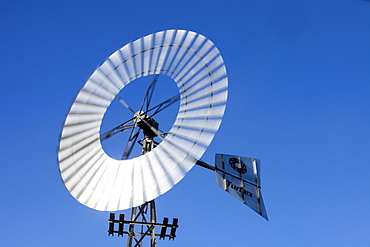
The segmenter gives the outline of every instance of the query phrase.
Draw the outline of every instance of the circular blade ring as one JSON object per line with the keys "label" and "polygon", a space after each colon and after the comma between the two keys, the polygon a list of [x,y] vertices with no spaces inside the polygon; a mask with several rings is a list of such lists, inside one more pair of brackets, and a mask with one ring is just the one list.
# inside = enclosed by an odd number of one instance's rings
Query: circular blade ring
{"label": "circular blade ring", "polygon": [[[67,188],[74,198],[84,205],[97,210],[106,211],[117,211],[140,205],[157,197],[170,189],[181,180],[203,154],[213,138],[220,125],[225,110],[228,82],[224,62],[218,50],[211,41],[204,36],[191,31],[181,30],[166,30],[146,36],[126,45],[111,55],[90,77],[77,96],[68,114],[63,127],[58,154],[61,175]],[[110,157],[103,150],[100,141],[100,128],[105,112],[118,93],[129,83],[135,79],[154,74],[163,74],[172,78],[178,86],[180,95],[180,107],[174,125],[159,145],[150,152],[136,158],[125,160],[117,160]]]}

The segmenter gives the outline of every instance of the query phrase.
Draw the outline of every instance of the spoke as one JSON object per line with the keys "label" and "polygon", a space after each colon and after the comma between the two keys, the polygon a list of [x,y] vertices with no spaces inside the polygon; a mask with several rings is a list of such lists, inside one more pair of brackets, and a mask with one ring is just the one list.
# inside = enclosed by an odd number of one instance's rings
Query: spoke
{"label": "spoke", "polygon": [[135,129],[137,125],[135,123],[135,125],[132,129],[130,136],[126,145],[124,153],[122,157],[123,160],[128,159],[128,158],[130,154],[139,135],[141,129],[139,127],[139,129],[135,134]]}
{"label": "spoke", "polygon": [[134,127],[134,125],[130,125],[126,126],[124,126],[135,119],[133,118],[131,118],[131,119],[125,122],[109,131],[105,132],[104,134],[100,135],[100,140],[105,140],[111,137],[128,129]]}
{"label": "spoke", "polygon": [[169,132],[164,132],[163,130],[159,129],[158,128],[158,132],[161,138],[164,138],[167,134],[168,136]]}
{"label": "spoke", "polygon": [[148,111],[153,94],[155,86],[156,86],[156,82],[158,81],[159,75],[160,74],[156,74],[152,76],[151,81],[146,92],[140,108],[140,110],[141,112],[143,108],[145,103],[146,109],[144,110]]}
{"label": "spoke", "polygon": [[122,97],[121,97],[117,94],[115,97],[118,101],[133,113],[135,114],[135,111],[124,101]]}
{"label": "spoke", "polygon": [[135,126],[133,125],[128,125],[130,126],[125,126],[114,132],[110,133],[107,135],[105,135],[105,134],[100,137],[100,138],[102,141],[114,136],[124,131],[133,127]]}
{"label": "spoke", "polygon": [[145,112],[145,114],[146,114],[151,111],[155,110],[154,113],[153,113],[149,116],[152,117],[168,107],[179,100],[180,99],[180,95],[178,94],[161,103],[154,107],[153,107]]}

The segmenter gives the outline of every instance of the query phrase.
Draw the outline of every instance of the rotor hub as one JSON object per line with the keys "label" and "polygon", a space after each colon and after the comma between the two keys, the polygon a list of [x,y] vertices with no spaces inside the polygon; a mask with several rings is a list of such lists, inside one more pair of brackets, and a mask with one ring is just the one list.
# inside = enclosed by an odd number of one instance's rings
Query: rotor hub
{"label": "rotor hub", "polygon": [[139,111],[134,114],[134,121],[137,126],[142,129],[145,136],[145,137],[152,138],[158,136],[158,130],[159,124],[154,119],[147,115],[145,115],[143,111]]}

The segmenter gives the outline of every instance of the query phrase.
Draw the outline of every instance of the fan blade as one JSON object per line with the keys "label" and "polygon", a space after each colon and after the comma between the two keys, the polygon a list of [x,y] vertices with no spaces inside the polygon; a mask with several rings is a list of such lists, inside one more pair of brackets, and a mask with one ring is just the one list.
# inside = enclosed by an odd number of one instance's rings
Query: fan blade
{"label": "fan blade", "polygon": [[[96,210],[115,211],[137,206],[154,199],[167,191],[180,181],[201,157],[212,140],[220,125],[225,109],[227,94],[227,77],[224,62],[218,50],[212,42],[202,35],[191,31],[181,30],[166,30],[146,36],[124,46],[115,52],[93,73],[79,93],[68,114],[62,132],[58,154],[58,158],[61,175],[67,188],[73,197],[81,203]],[[134,110],[118,93],[129,83],[140,77],[154,74],[139,108]],[[136,117],[100,135],[100,126],[109,106],[115,98]],[[151,126],[147,116],[152,117],[166,109],[180,100],[179,112],[170,132],[165,135],[156,127]],[[157,73],[167,75],[173,79],[178,87],[180,93],[153,107],[154,93],[158,77]],[[101,141],[128,129],[131,128],[123,156],[124,160],[110,158],[103,149]],[[162,140],[154,149],[136,158],[130,159],[141,130],[136,124],[141,121],[149,131]]]}

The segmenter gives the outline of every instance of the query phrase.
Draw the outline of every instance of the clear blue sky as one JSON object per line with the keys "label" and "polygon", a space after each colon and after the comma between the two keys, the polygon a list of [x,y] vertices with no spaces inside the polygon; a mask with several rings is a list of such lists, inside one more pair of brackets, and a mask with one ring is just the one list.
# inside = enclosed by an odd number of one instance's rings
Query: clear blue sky
{"label": "clear blue sky", "polygon": [[108,213],[95,211],[84,206],[70,196],[61,179],[57,162],[57,150],[61,129],[72,102],[90,74],[112,53],[127,43],[151,33],[172,28],[192,30],[204,35],[216,44],[224,58],[229,78],[229,98],[223,124],[203,157],[204,161],[213,164],[215,152],[260,158],[262,169],[262,191],[270,221],[268,222],[218,187],[213,172],[195,166],[180,183],[157,200],[158,217],[179,217],[178,238],[173,242],[160,240],[158,247],[299,246],[370,246],[370,60],[370,0],[309,0],[165,1],[0,1],[0,117],[0,155],[1,159],[0,186],[0,246],[125,246],[125,239],[107,236],[108,224]]}

